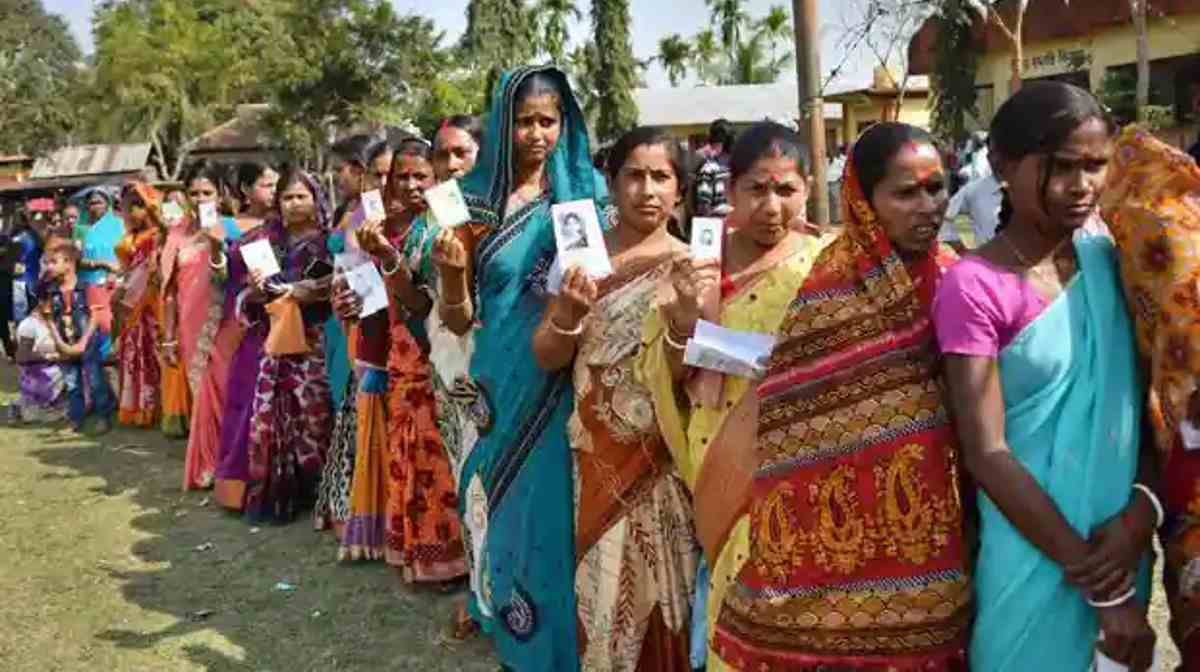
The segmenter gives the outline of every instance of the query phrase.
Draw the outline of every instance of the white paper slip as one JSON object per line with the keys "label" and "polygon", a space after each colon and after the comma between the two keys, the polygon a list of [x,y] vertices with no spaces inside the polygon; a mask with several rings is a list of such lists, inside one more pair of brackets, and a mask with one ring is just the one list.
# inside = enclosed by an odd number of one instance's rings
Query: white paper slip
{"label": "white paper slip", "polygon": [[457,227],[469,221],[471,216],[457,180],[452,179],[442,183],[426,191],[424,195],[426,202],[433,217],[440,226],[447,228]]}
{"label": "white paper slip", "polygon": [[212,202],[203,202],[199,204],[200,227],[204,229],[209,229],[218,225],[218,216],[216,203]]}
{"label": "white paper slip", "polygon": [[1181,436],[1185,449],[1189,451],[1200,449],[1200,428],[1198,428],[1189,420],[1184,420],[1180,425]]}
{"label": "white paper slip", "polygon": [[346,271],[345,278],[349,287],[362,301],[362,307],[360,317],[365,318],[387,308],[388,304],[388,299],[386,286],[382,277],[374,263],[368,262]]}
{"label": "white paper slip", "polygon": [[386,218],[386,213],[383,202],[381,192],[377,189],[373,189],[362,193],[360,198],[366,220],[371,221],[379,221]]}
{"label": "white paper slip", "polygon": [[695,332],[685,348],[684,363],[692,366],[752,379],[762,378],[766,371],[766,366],[776,341],[775,337],[770,335],[729,329],[701,319],[697,324]]}
{"label": "white paper slip", "polygon": [[690,256],[695,260],[721,259],[721,254],[724,223],[720,218],[698,217],[693,219],[692,224],[690,250]]}
{"label": "white paper slip", "polygon": [[168,226],[172,226],[184,217],[184,211],[177,202],[169,201],[163,205],[162,212],[164,223]]}
{"label": "white paper slip", "polygon": [[594,203],[591,198],[554,205],[551,209],[558,257],[564,270],[576,266],[582,267],[594,280],[605,277],[613,273]]}
{"label": "white paper slip", "polygon": [[241,253],[249,270],[259,272],[265,279],[282,272],[269,240],[261,239],[245,245],[241,247]]}

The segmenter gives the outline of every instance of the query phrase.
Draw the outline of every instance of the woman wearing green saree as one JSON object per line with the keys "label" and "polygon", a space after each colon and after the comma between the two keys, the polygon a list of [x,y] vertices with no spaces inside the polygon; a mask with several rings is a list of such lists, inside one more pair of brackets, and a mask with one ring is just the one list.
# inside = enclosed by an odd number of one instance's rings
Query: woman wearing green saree
{"label": "woman wearing green saree", "polygon": [[490,636],[504,665],[522,672],[579,670],[574,584],[573,475],[566,430],[573,400],[571,376],[566,370],[548,374],[538,367],[531,351],[531,338],[545,309],[545,280],[556,252],[550,209],[553,204],[585,199],[595,199],[598,209],[607,196],[602,180],[593,170],[584,120],[563,73],[550,67],[516,69],[502,77],[489,114],[489,128],[476,169],[462,181],[472,222],[439,235],[432,252],[441,282],[439,312],[449,328],[462,335],[473,329],[474,347],[469,379],[461,387],[480,435],[474,446],[465,446],[458,492],[469,542],[473,615]]}

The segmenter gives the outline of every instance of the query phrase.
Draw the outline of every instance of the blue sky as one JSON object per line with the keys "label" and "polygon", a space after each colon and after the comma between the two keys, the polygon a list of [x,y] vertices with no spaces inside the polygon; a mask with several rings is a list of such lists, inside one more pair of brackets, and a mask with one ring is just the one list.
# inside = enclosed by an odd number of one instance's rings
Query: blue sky
{"label": "blue sky", "polygon": [[[703,0],[632,0],[634,53],[640,58],[645,58],[655,53],[658,39],[675,31],[687,37],[708,25],[708,12]],[[467,0],[391,0],[400,12],[418,13],[432,18],[446,34],[446,43],[456,39],[464,31]],[[847,0],[819,0],[822,24],[822,66],[827,72],[841,56],[842,50],[838,46],[842,22],[841,12]],[[43,0],[47,10],[64,15],[70,23],[73,31],[86,52],[91,50],[91,28],[92,0]],[[840,81],[849,84],[865,84],[869,82],[872,62],[869,56],[851,58]],[[764,15],[772,4],[784,4],[790,7],[790,0],[747,0],[749,13],[755,17]],[[573,27],[572,35],[579,39],[585,37],[591,26],[586,14],[591,4],[586,0],[578,0],[577,4],[585,15],[584,22]],[[648,82],[651,86],[667,84],[665,75],[656,68],[649,73]]]}

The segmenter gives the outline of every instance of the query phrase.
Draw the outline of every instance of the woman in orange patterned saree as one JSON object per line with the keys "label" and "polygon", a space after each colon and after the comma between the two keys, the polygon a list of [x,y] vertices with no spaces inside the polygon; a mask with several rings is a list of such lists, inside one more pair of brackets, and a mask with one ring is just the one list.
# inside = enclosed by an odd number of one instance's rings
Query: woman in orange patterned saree
{"label": "woman in orange patterned saree", "polygon": [[947,204],[947,177],[929,134],[905,124],[883,123],[866,132],[853,147],[844,180],[843,233],[823,251],[784,314],[766,375],[757,388],[757,443],[742,462],[749,470],[742,503],[749,518],[749,551],[717,609],[713,647],[722,664],[734,669],[941,671],[966,669],[965,650],[971,603],[955,437],[938,380],[939,359],[930,306],[946,255],[934,240]]}
{"label": "woman in orange patterned saree", "polygon": [[112,303],[121,317],[118,343],[119,391],[118,419],[121,424],[146,428],[155,426],[159,420],[161,375],[158,358],[160,313],[159,280],[159,253],[162,231],[160,216],[160,195],[155,189],[142,182],[134,182],[126,186],[122,194],[122,209],[126,216],[126,234],[114,249],[123,270],[123,278]]}
{"label": "woman in orange patterned saree", "polygon": [[563,270],[556,262],[549,273],[548,291],[554,295],[533,338],[533,352],[545,371],[574,370],[575,407],[567,428],[576,474],[575,585],[583,672],[689,672],[688,645],[691,594],[694,586],[698,546],[695,539],[690,498],[658,430],[651,393],[635,376],[644,317],[668,285],[672,260],[687,255],[687,247],[671,236],[667,225],[685,189],[682,150],[660,131],[644,128],[632,130],[612,147],[608,167],[610,192],[617,207],[613,228],[604,236],[615,272],[595,282],[578,266]]}
{"label": "woman in orange patterned saree", "polygon": [[1132,126],[1119,136],[1107,186],[1101,197],[1101,208],[1117,245],[1123,283],[1135,324],[1135,334],[1144,372],[1149,371],[1148,416],[1153,429],[1161,481],[1158,486],[1167,521],[1159,531],[1165,557],[1164,581],[1171,612],[1171,634],[1183,656],[1183,670],[1200,670],[1200,451],[1195,428],[1200,427],[1200,254],[1200,168],[1189,157],[1141,129]]}

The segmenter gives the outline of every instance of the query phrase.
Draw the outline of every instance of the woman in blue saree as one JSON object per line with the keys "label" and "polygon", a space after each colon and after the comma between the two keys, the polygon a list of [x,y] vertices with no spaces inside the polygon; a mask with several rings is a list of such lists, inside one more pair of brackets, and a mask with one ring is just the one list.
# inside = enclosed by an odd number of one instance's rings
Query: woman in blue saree
{"label": "woman in blue saree", "polygon": [[592,166],[585,122],[564,75],[552,67],[520,68],[502,77],[489,112],[489,129],[476,169],[462,181],[472,222],[440,234],[432,248],[441,283],[439,313],[449,328],[460,335],[475,330],[469,381],[457,389],[467,400],[480,436],[474,446],[465,446],[458,490],[471,559],[472,613],[493,640],[503,664],[515,670],[569,672],[579,669],[574,586],[573,475],[565,425],[572,411],[572,382],[569,372],[546,373],[537,366],[529,344],[546,306],[545,279],[556,253],[551,216],[552,204],[591,198],[599,211],[607,197],[603,182]]}
{"label": "woman in blue saree", "polygon": [[992,154],[1005,190],[1001,234],[947,271],[935,301],[934,315],[966,466],[979,484],[980,546],[975,575],[977,613],[969,651],[970,669],[985,672],[1043,669],[1085,672],[1100,653],[1134,670],[1147,670],[1153,659],[1154,635],[1146,620],[1147,580],[1145,561],[1154,528],[1162,523],[1161,507],[1149,481],[1151,452],[1140,452],[1142,396],[1131,327],[1118,276],[1112,239],[1092,228],[1112,146],[1113,125],[1090,93],[1061,83],[1028,84],[998,111],[991,129]]}
{"label": "woman in blue saree", "polygon": [[107,358],[111,348],[111,334],[113,327],[113,316],[110,303],[111,293],[108,273],[121,271],[115,251],[117,244],[125,235],[124,221],[113,211],[114,199],[110,193],[101,188],[95,188],[83,194],[86,201],[86,217],[81,217],[76,229],[82,231],[82,256],[79,263],[79,281],[84,287],[92,313],[100,329],[100,347],[102,355]]}

